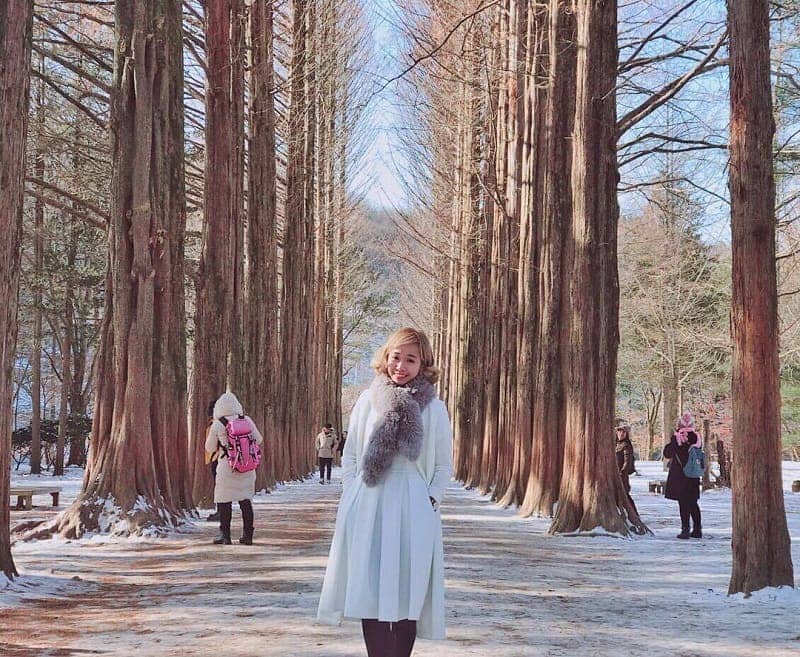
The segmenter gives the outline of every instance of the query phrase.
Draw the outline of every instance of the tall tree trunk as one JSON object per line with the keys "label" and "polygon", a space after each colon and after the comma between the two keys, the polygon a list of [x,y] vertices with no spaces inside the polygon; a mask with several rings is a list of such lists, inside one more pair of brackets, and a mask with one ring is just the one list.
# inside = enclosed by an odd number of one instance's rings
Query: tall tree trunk
{"label": "tall tree trunk", "polygon": [[[84,382],[87,354],[86,336],[81,329],[86,323],[80,323],[76,331],[74,312],[74,296],[72,280],[72,273],[77,255],[78,241],[78,227],[75,221],[70,221],[70,237],[69,242],[66,286],[68,293],[69,304],[65,303],[65,334],[70,334],[69,342],[71,349],[69,357],[70,369],[68,378],[62,378],[62,386],[67,389],[61,393],[66,395],[66,400],[62,399],[62,407],[65,403],[68,409],[67,422],[64,428],[69,439],[69,454],[67,465],[85,466],[85,438],[82,419],[86,414],[86,405],[84,390]],[[81,141],[82,133],[80,117],[76,114],[73,123],[73,141],[72,164],[74,170],[79,171],[83,165],[83,157],[81,149]],[[73,207],[77,207],[79,202],[75,201]]]}
{"label": "tall tree trunk", "polygon": [[244,297],[245,293],[244,196],[245,170],[244,164],[245,94],[245,74],[247,51],[246,45],[248,12],[246,4],[243,0],[230,0],[230,113],[228,131],[230,142],[230,203],[229,216],[230,242],[232,249],[231,267],[233,276],[232,287],[232,296],[228,306],[231,319],[230,326],[231,333],[228,360],[228,387],[241,395],[244,383]]}
{"label": "tall tree trunk", "polygon": [[549,8],[549,75],[546,84],[547,88],[544,165],[541,220],[538,227],[538,265],[534,273],[538,287],[539,319],[535,337],[537,348],[532,366],[535,371],[534,396],[538,403],[532,419],[532,442],[530,470],[521,511],[523,515],[551,516],[559,495],[564,451],[564,392],[561,365],[561,329],[566,313],[565,294],[569,265],[566,261],[565,242],[572,212],[570,189],[571,147],[575,101],[575,23],[570,0],[551,0]]}
{"label": "tall tree trunk", "polygon": [[196,283],[196,313],[189,430],[190,434],[190,466],[194,501],[203,508],[213,504],[213,481],[210,469],[205,463],[204,447],[209,403],[217,399],[228,387],[228,365],[235,314],[234,283],[237,267],[234,258],[236,246],[234,226],[236,222],[231,212],[233,206],[234,132],[231,96],[232,74],[231,51],[231,16],[232,0],[209,0],[206,4],[206,45],[208,74],[206,96],[204,203],[202,247]]}
{"label": "tall tree trunk", "polygon": [[731,319],[733,350],[732,373],[733,445],[734,457],[732,471],[733,507],[732,544],[733,562],[729,593],[749,593],[770,586],[793,586],[793,570],[782,488],[781,461],[780,391],[775,238],[776,224],[772,150],[774,130],[771,99],[768,0],[729,0],[731,125],[730,132],[730,180],[732,231],[732,268],[733,286]]}
{"label": "tall tree trunk", "polygon": [[[499,464],[499,450],[500,380],[502,318],[499,311],[505,289],[501,276],[505,248],[504,235],[507,218],[502,200],[506,193],[508,140],[507,131],[509,108],[509,86],[505,73],[509,66],[509,1],[505,0],[497,9],[493,28],[495,35],[497,81],[496,85],[496,106],[493,136],[494,148],[492,160],[495,186],[493,190],[498,200],[493,206],[491,244],[488,307],[493,311],[487,322],[487,355],[486,368],[490,375],[486,391],[486,406],[480,489],[485,494],[492,490],[496,482]],[[494,94],[490,94],[490,98],[494,99]]]}
{"label": "tall tree trunk", "polygon": [[[181,3],[150,0],[117,0],[115,7],[115,62],[112,107],[112,202],[105,314],[99,353],[91,452],[82,490],[75,502],[54,524],[65,536],[76,537],[87,531],[108,531],[119,535],[172,526],[193,505],[186,470],[187,457],[186,412],[186,369],[183,276],[183,235],[185,228],[183,113],[183,77]],[[109,503],[115,509],[109,519]]]}
{"label": "tall tree trunk", "polygon": [[501,226],[499,243],[500,303],[500,351],[498,411],[498,463],[493,498],[504,505],[519,502],[518,479],[519,473],[515,466],[519,461],[514,429],[516,422],[516,364],[518,311],[517,276],[520,216],[520,205],[523,183],[522,157],[525,144],[524,111],[524,94],[525,28],[527,16],[527,0],[510,0],[507,92],[508,96],[508,111],[506,128],[507,152],[504,222]]}
{"label": "tall tree trunk", "polygon": [[274,97],[273,4],[271,0],[256,0],[250,10],[250,50],[252,59],[250,73],[249,158],[248,193],[247,278],[246,315],[249,319],[245,325],[248,372],[265,374],[245,377],[244,400],[265,437],[263,466],[258,473],[257,489],[272,487],[281,464],[276,463],[277,418],[283,387],[275,384],[275,373],[279,372],[278,353],[278,291],[276,191],[276,119]]}
{"label": "tall tree trunk", "polygon": [[669,362],[664,362],[663,366],[661,384],[662,410],[662,438],[664,442],[668,442],[670,437],[675,429],[679,418],[680,412],[677,396],[678,377],[673,363]]}
{"label": "tall tree trunk", "polygon": [[[31,419],[31,435],[30,470],[31,474],[41,474],[41,465],[42,373],[42,295],[44,274],[43,269],[43,240],[45,207],[42,199],[37,197],[34,204],[34,233],[33,237],[34,253],[33,342],[31,348],[31,370],[32,374],[31,397],[32,412]],[[44,132],[45,114],[44,81],[40,80],[37,86],[37,110],[36,115],[37,135],[34,168],[37,179],[45,180]]]}
{"label": "tall tree trunk", "polygon": [[0,242],[0,296],[4,301],[0,317],[0,434],[0,571],[9,579],[17,574],[11,553],[9,530],[10,514],[9,499],[12,420],[11,410],[13,372],[16,350],[18,286],[24,188],[26,141],[28,114],[33,4],[32,0],[0,0],[0,190],[0,235],[4,236]]}
{"label": "tall tree trunk", "polygon": [[[69,421],[69,409],[70,383],[72,376],[72,339],[73,297],[71,275],[68,271],[64,307],[64,321],[63,334],[61,340],[61,358],[62,368],[58,431],[53,476],[61,476],[64,472],[64,453]],[[70,267],[74,265],[74,258],[71,258]]]}
{"label": "tall tree trunk", "polygon": [[573,209],[572,225],[567,242],[570,255],[570,303],[563,340],[571,347],[564,355],[566,440],[564,468],[557,512],[550,528],[551,533],[583,532],[597,529],[627,535],[632,524],[638,533],[646,530],[628,499],[617,472],[614,451],[613,433],[619,298],[616,252],[618,212],[616,196],[617,172],[615,145],[615,92],[617,64],[616,0],[576,0],[577,85],[571,174]]}
{"label": "tall tree trunk", "polygon": [[279,370],[286,378],[282,412],[280,453],[276,461],[283,467],[275,476],[282,481],[302,478],[309,469],[312,425],[316,420],[311,407],[310,378],[311,339],[313,335],[313,323],[308,317],[314,262],[313,218],[310,214],[311,207],[309,162],[312,121],[309,73],[311,58],[309,25],[313,24],[308,0],[295,0],[292,10],[291,94],[289,116],[286,175],[286,203],[283,238],[281,316],[281,365]]}

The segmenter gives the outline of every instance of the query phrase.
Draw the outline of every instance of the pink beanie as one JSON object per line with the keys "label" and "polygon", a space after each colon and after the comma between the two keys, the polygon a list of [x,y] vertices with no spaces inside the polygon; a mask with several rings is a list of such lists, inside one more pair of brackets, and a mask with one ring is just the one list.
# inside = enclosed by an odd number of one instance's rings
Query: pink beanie
{"label": "pink beanie", "polygon": [[693,445],[699,448],[702,447],[702,439],[699,433],[696,429],[694,419],[691,413],[687,411],[683,413],[678,423],[678,428],[675,434],[676,439],[678,444],[681,445],[688,443],[688,434],[693,431],[697,436],[697,442]]}

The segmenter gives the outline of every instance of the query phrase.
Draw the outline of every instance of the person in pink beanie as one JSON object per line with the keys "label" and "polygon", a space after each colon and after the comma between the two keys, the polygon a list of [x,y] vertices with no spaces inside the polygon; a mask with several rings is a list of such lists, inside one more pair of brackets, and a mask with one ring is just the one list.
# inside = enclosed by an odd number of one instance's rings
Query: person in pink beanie
{"label": "person in pink beanie", "polygon": [[[664,458],[670,459],[669,467],[665,491],[665,498],[678,501],[681,520],[681,533],[676,537],[680,539],[702,538],[701,514],[698,502],[700,494],[700,478],[688,477],[684,474],[684,467],[689,459],[689,451],[692,446],[700,447],[702,443],[691,413],[685,412],[681,417],[669,443],[663,449]],[[690,533],[690,518],[694,526]]]}

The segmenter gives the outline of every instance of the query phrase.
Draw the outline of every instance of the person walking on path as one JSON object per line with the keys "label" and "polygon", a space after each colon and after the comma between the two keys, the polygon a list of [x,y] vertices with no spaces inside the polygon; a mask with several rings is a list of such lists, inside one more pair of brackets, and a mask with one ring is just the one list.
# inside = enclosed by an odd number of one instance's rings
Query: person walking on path
{"label": "person walking on path", "polygon": [[256,471],[240,472],[234,470],[228,463],[226,423],[239,417],[243,417],[251,424],[253,437],[258,445],[263,445],[263,438],[252,419],[244,415],[240,402],[232,392],[226,392],[216,401],[213,411],[214,420],[208,433],[205,446],[206,451],[220,451],[214,490],[214,500],[220,513],[220,534],[213,542],[217,544],[231,544],[231,531],[232,503],[237,500],[242,514],[243,530],[239,543],[252,546],[254,528],[254,518],[252,502],[255,492]]}
{"label": "person walking on path", "polygon": [[343,618],[360,619],[368,657],[409,657],[416,638],[445,639],[443,542],[439,506],[452,473],[451,428],[447,409],[433,388],[438,379],[430,343],[425,333],[408,327],[394,333],[377,353],[372,365],[377,374],[369,389],[361,394],[352,412],[343,457],[343,489],[318,609],[318,620],[338,626]]}
{"label": "person walking on path", "polygon": [[631,489],[629,476],[635,472],[635,465],[633,445],[630,436],[630,426],[624,423],[616,427],[616,446],[615,450],[618,469],[625,490],[629,500],[635,510],[636,506],[630,493]]}
{"label": "person walking on path", "polygon": [[337,441],[336,434],[331,423],[326,423],[322,431],[317,436],[315,441],[318,459],[320,478],[319,483],[324,484],[326,479],[325,474],[327,474],[327,483],[330,484],[331,480],[331,476],[332,464]]}
{"label": "person walking on path", "polygon": [[[701,514],[698,502],[700,494],[700,478],[688,477],[684,474],[684,469],[689,459],[689,451],[691,447],[701,447],[701,439],[695,428],[695,424],[691,413],[685,412],[680,419],[677,428],[670,441],[663,449],[664,458],[670,459],[669,467],[665,491],[665,498],[678,501],[681,520],[681,533],[676,537],[679,539],[702,538],[702,531]],[[694,527],[690,533],[690,518]]]}

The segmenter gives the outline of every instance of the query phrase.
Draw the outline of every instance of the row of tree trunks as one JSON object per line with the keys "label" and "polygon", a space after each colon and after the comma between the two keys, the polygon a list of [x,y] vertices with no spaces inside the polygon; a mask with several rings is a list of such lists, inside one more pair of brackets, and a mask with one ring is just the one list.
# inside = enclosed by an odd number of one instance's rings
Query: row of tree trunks
{"label": "row of tree trunks", "polygon": [[115,92],[112,104],[112,219],[109,229],[109,254],[105,313],[98,364],[98,379],[92,431],[92,449],[82,491],[72,506],[57,521],[57,529],[66,536],[77,536],[86,531],[101,529],[124,534],[141,532],[146,528],[169,526],[193,506],[187,473],[186,376],[183,275],[185,215],[183,148],[183,74],[181,9],[179,4],[141,1],[115,3]]}
{"label": "row of tree trunks", "polygon": [[775,234],[775,189],[772,154],[774,130],[770,76],[770,3],[766,0],[731,0],[728,4],[730,37],[730,187],[732,227],[732,269],[733,283],[731,325],[733,344],[732,380],[733,446],[732,486],[733,492],[732,535],[733,563],[729,592],[746,594],[768,586],[794,585],[789,532],[787,528],[781,470],[780,371],[778,351],[778,327]]}
{"label": "row of tree trunks", "polygon": [[[452,111],[455,130],[454,148],[440,150],[454,176],[449,204],[450,272],[442,304],[440,353],[446,374],[442,387],[454,417],[456,475],[467,484],[491,493],[501,505],[519,505],[522,514],[551,515],[560,502],[550,531],[564,533],[588,531],[597,528],[623,534],[647,531],[628,501],[615,469],[613,434],[619,288],[616,271],[617,183],[615,146],[616,6],[613,2],[586,2],[505,0],[470,29],[462,41],[481,65],[474,69],[468,57],[453,54],[461,93],[448,93],[446,102],[458,99]],[[476,285],[488,287],[485,303],[477,300]],[[482,111],[475,111],[475,89],[480,93]],[[447,107],[440,107],[441,125],[446,126]]]}
{"label": "row of tree trunks", "polygon": [[33,4],[32,0],[0,0],[0,191],[0,233],[4,237],[0,242],[0,297],[4,300],[0,316],[0,405],[3,411],[0,415],[0,522],[0,571],[9,579],[17,575],[11,552],[9,531],[10,507],[6,502],[9,498],[11,439],[11,419],[12,379],[16,350],[17,326],[17,308],[27,134]]}
{"label": "row of tree trunks", "polygon": [[[189,434],[183,420],[187,415],[183,274],[185,218],[183,112],[183,38],[180,3],[115,2],[115,63],[111,102],[113,212],[109,228],[105,310],[96,365],[97,382],[90,458],[82,492],[75,504],[51,524],[30,534],[43,537],[54,530],[73,537],[91,529],[124,534],[172,525],[196,503],[210,506],[213,483],[203,457],[208,405],[227,389],[236,391],[267,438],[266,457],[257,479],[257,488],[269,488],[277,480],[302,479],[314,465],[313,437],[323,419],[341,426],[342,277],[339,265],[346,217],[351,211],[346,188],[353,114],[345,105],[358,76],[352,61],[366,26],[357,3],[299,1],[291,5],[292,39],[278,40],[284,57],[291,52],[290,93],[276,81],[276,68],[286,69],[286,61],[276,61],[274,37],[287,13],[270,1],[216,0],[205,4],[205,54],[193,53],[207,76],[202,244],[196,284],[196,312]],[[63,380],[60,441],[65,441],[70,417],[86,411],[86,338],[70,320],[75,312],[73,288],[67,279],[61,341]],[[75,265],[74,229],[66,261]],[[80,444],[75,441],[69,455],[79,464]],[[289,121],[276,110],[276,98],[288,109]],[[27,81],[27,65],[12,71]],[[309,322],[309,308],[317,309]]]}

